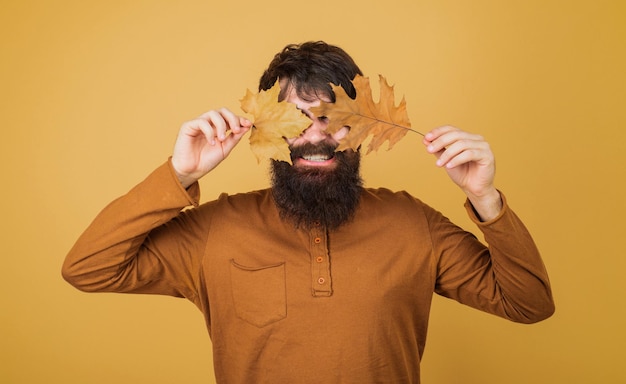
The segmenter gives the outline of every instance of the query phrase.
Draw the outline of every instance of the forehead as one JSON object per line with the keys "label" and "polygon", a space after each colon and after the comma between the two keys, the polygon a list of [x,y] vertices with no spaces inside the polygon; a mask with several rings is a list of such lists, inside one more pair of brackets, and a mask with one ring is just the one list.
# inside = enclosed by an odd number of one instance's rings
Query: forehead
{"label": "forehead", "polygon": [[286,100],[290,102],[294,102],[294,100],[300,101],[306,103],[315,103],[319,101],[332,102],[332,99],[325,90],[317,89],[301,84],[297,84],[287,78],[279,79],[279,85],[281,90],[279,96],[279,101]]}

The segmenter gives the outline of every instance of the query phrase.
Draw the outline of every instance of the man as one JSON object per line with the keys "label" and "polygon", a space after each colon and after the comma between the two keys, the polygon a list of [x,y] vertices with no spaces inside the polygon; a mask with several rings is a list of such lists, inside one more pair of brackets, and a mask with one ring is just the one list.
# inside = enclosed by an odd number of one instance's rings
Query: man
{"label": "man", "polygon": [[[516,322],[531,323],[550,317],[554,309],[547,273],[531,237],[494,185],[494,157],[484,138],[448,126],[431,130],[423,140],[426,150],[437,157],[437,163],[467,195],[466,210],[484,234],[489,247],[484,246],[474,236],[451,223],[438,212],[404,192],[364,188],[359,173],[359,153],[351,150],[336,153],[335,148],[350,130],[346,126],[333,135],[326,133],[327,118],[313,115],[310,108],[334,98],[329,82],[343,87],[352,98],[356,95],[350,79],[362,72],[342,49],[318,41],[288,46],[277,54],[261,78],[260,89],[269,89],[278,79],[282,98],[294,104],[311,119],[311,125],[298,137],[288,138],[293,164],[273,160],[271,189],[224,196],[199,206],[198,180],[221,163],[251,127],[251,122],[227,109],[212,110],[182,125],[171,158],[125,196],[107,206],[78,240],[63,265],[63,277],[80,290],[162,294],[188,298],[203,312],[212,341],[216,380],[221,383],[419,383],[419,364],[424,349],[432,292]],[[190,204],[196,208],[181,211]]]}

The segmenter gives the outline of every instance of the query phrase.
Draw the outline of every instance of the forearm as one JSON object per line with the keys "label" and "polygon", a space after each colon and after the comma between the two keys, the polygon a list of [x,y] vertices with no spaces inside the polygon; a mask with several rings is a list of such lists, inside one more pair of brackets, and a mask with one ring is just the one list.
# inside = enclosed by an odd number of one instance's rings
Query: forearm
{"label": "forearm", "polygon": [[549,279],[539,251],[530,234],[520,219],[508,206],[503,196],[501,209],[498,215],[489,221],[484,221],[472,215],[478,210],[471,204],[466,205],[468,211],[483,233],[489,246],[491,272],[494,288],[505,316],[515,321],[524,322],[534,322],[542,320],[550,316],[554,310],[554,306]]}
{"label": "forearm", "polygon": [[[156,170],[145,180],[125,195],[115,200],[102,211],[80,237],[66,257],[62,270],[63,277],[76,288],[86,291],[121,291],[125,290],[124,283],[125,269],[136,266],[134,259],[151,230],[163,224],[179,214],[181,209],[191,204],[196,204],[197,199],[187,194],[177,181],[169,164],[165,164]],[[197,194],[197,187],[192,187],[192,193]]]}

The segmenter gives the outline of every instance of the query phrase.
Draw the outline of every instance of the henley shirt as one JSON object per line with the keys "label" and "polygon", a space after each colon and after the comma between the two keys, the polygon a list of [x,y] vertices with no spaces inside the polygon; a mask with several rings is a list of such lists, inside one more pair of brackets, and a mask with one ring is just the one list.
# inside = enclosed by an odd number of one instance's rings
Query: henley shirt
{"label": "henley shirt", "polygon": [[216,382],[234,384],[281,383],[420,383],[420,360],[424,350],[432,296],[434,292],[483,311],[518,322],[533,323],[552,315],[554,306],[546,270],[530,234],[505,201],[499,217],[482,223],[466,201],[467,212],[483,233],[487,247],[472,234],[451,223],[445,216],[405,192],[365,188],[353,219],[333,231],[319,225],[307,230],[281,219],[269,189],[233,195],[222,194],[217,200],[199,205],[198,183],[186,190],[179,184],[169,160],[124,196],[110,203],[84,232],[65,259],[63,277],[82,291],[160,294],[188,298],[203,312],[213,347]]}

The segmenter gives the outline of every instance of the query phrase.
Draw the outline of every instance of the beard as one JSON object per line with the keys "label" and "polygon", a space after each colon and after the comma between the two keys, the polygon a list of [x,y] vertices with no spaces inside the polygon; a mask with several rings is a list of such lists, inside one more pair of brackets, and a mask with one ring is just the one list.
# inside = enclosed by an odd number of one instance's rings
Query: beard
{"label": "beard", "polygon": [[362,189],[363,182],[360,176],[360,153],[352,150],[335,152],[336,145],[325,142],[317,144],[306,144],[290,148],[292,163],[296,164],[297,159],[308,154],[324,154],[330,157],[335,157],[335,166],[330,169],[292,165],[286,162],[273,160],[271,169],[273,198],[278,208],[281,218],[292,221],[296,227],[308,229],[321,224],[330,229],[335,229],[352,218],[357,207]]}

